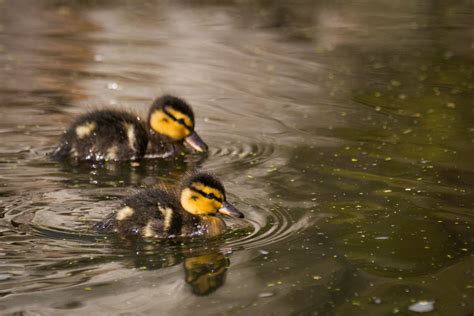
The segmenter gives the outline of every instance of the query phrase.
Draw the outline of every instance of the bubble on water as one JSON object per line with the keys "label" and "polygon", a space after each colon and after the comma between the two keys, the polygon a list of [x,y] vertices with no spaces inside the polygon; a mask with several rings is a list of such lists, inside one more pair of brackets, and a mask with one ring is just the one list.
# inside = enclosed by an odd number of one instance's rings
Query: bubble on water
{"label": "bubble on water", "polygon": [[428,301],[422,300],[424,301],[418,301],[417,303],[413,304],[408,307],[408,310],[411,311],[419,313],[423,313],[430,312],[434,310],[434,301]]}

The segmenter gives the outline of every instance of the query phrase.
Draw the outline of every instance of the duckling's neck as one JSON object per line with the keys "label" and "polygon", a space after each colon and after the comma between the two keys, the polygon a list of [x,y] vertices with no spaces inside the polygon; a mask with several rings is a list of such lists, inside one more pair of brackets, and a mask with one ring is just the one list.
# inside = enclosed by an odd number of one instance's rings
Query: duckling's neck
{"label": "duckling's neck", "polygon": [[170,138],[163,135],[157,133],[149,129],[148,136],[149,140],[147,152],[151,155],[170,156],[174,156],[182,151],[184,147],[181,143],[174,141]]}
{"label": "duckling's neck", "polygon": [[198,226],[197,224],[196,226],[197,228],[196,235],[199,235],[207,237],[215,237],[222,234],[225,231],[226,227],[225,223],[221,218],[214,216],[198,216],[199,222]]}

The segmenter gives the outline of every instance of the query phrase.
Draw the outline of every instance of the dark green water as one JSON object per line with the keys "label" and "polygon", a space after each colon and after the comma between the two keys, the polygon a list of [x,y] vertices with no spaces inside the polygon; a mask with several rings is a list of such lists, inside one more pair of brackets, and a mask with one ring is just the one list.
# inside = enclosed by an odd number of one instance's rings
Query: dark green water
{"label": "dark green water", "polygon": [[[284,1],[160,1],[2,1],[0,7],[0,311],[3,315],[258,315],[411,315],[410,308],[428,307],[431,315],[470,315],[474,313],[473,104],[473,1],[301,1],[290,4]],[[46,157],[69,122],[88,109],[109,107],[129,109],[145,116],[152,99],[164,93],[178,94],[194,105],[199,133],[211,147],[207,159],[195,154],[176,161],[147,161],[138,166],[111,164],[105,166],[52,163]],[[180,176],[195,164],[216,173],[225,183],[230,199],[246,214],[246,220],[228,222],[232,229],[223,238],[206,243],[135,243],[96,236],[86,229],[115,208],[121,199],[143,185],[161,180],[175,186]]]}

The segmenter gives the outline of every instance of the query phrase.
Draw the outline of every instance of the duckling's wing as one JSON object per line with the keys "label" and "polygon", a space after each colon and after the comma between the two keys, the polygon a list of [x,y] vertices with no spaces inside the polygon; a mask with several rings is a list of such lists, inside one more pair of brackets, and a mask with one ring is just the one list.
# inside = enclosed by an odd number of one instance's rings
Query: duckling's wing
{"label": "duckling's wing", "polygon": [[117,225],[116,215],[115,211],[106,216],[102,221],[95,223],[92,227],[92,229],[99,233],[107,233],[112,232]]}

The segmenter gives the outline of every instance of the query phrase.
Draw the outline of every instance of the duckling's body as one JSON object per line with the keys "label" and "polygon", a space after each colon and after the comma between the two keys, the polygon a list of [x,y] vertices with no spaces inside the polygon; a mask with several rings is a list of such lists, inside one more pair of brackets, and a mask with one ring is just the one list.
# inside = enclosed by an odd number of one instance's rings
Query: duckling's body
{"label": "duckling's body", "polygon": [[202,216],[193,215],[182,209],[175,195],[164,190],[156,189],[147,189],[125,199],[122,206],[118,211],[111,214],[103,221],[95,225],[96,229],[101,232],[114,232],[124,236],[138,235],[145,237],[153,237],[157,238],[207,236],[212,237],[221,234],[226,228],[224,221],[218,217]]}
{"label": "duckling's body", "polygon": [[82,116],[77,119],[66,132],[61,143],[53,153],[53,158],[61,160],[71,157],[83,160],[133,160],[143,158],[147,149],[148,139],[148,134],[145,126],[138,118],[138,117],[126,112],[107,110],[90,112]]}
{"label": "duckling's body", "polygon": [[222,184],[213,176],[201,173],[186,181],[180,193],[163,189],[146,189],[123,200],[122,207],[116,212],[111,213],[102,221],[93,226],[98,232],[114,232],[120,235],[129,236],[138,235],[142,237],[151,238],[198,237],[196,236],[214,237],[223,233],[226,228],[225,222],[220,218],[214,215],[218,212],[232,216],[243,217],[243,215],[225,200],[225,193]]}
{"label": "duckling's body", "polygon": [[70,158],[78,160],[106,161],[110,160],[121,161],[142,159],[147,152],[152,157],[162,157],[174,155],[184,150],[183,142],[185,141],[198,151],[207,151],[207,146],[194,131],[194,115],[189,105],[184,101],[178,98],[170,96],[163,96],[155,101],[151,107],[147,122],[142,121],[138,116],[123,111],[105,110],[96,111],[85,114],[76,119],[65,133],[59,145],[52,153],[52,158],[56,160],[64,160]]}

